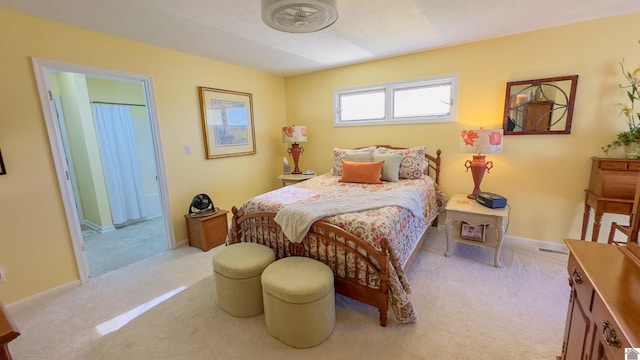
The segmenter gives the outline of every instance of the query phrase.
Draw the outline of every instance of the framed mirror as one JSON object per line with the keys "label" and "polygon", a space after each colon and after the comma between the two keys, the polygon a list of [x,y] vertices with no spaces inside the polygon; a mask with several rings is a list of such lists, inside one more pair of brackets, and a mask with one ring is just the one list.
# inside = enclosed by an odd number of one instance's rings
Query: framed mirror
{"label": "framed mirror", "polygon": [[533,135],[556,134],[569,134],[571,130],[572,116],[578,79],[578,75],[549,78],[508,82],[506,86],[505,108],[504,112],[503,127],[504,135]]}

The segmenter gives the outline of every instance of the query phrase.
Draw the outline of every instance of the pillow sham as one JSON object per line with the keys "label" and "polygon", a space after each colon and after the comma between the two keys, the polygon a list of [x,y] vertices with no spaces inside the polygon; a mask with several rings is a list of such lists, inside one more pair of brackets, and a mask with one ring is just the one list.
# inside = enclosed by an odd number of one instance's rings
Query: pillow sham
{"label": "pillow sham", "polygon": [[343,149],[335,147],[333,151],[334,157],[333,165],[330,173],[337,176],[341,175],[342,169],[342,165],[341,161],[347,153],[352,154],[366,152],[373,152],[376,148],[374,145],[369,147],[360,149]]}
{"label": "pillow sham", "polygon": [[380,179],[384,161],[372,162],[354,162],[341,160],[342,166],[342,172],[340,182],[375,184],[381,184],[382,182]]}
{"label": "pillow sham", "polygon": [[377,153],[373,155],[373,162],[381,161],[385,161],[382,168],[382,175],[381,180],[385,181],[394,182],[399,181],[399,171],[401,163],[403,159],[403,155],[399,153],[393,153],[385,154]]}
{"label": "pillow sham", "polygon": [[425,156],[426,150],[426,146],[417,147],[406,149],[398,149],[378,148],[374,151],[380,154],[399,153],[404,156],[399,169],[399,178],[412,179],[419,179],[423,178],[426,167]]}

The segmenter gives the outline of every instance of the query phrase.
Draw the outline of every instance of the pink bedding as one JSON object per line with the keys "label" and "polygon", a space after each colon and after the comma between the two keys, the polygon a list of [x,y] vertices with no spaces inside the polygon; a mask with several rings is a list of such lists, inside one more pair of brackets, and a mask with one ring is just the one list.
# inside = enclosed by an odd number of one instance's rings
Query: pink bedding
{"label": "pink bedding", "polygon": [[[389,283],[390,305],[395,316],[401,323],[414,322],[417,316],[408,298],[411,289],[404,272],[404,266],[430,223],[440,212],[446,199],[444,194],[430,177],[415,180],[403,179],[397,182],[383,182],[383,184],[360,184],[339,182],[340,176],[325,174],[300,183],[280,188],[257,196],[247,201],[240,209],[240,214],[264,211],[277,211],[288,204],[299,202],[309,202],[319,199],[339,199],[347,195],[369,192],[384,191],[406,187],[415,187],[424,205],[424,213],[422,217],[416,217],[407,209],[394,206],[388,206],[376,209],[330,216],[322,220],[340,227],[373,245],[376,249],[380,249],[380,240],[384,238],[388,239],[390,246],[391,267],[389,273]],[[368,286],[376,287],[375,283]]]}

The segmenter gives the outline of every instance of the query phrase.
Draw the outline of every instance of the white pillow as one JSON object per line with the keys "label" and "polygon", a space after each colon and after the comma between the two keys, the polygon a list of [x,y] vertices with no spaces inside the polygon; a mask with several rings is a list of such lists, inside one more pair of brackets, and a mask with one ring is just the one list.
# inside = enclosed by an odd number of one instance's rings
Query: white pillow
{"label": "white pillow", "polygon": [[381,179],[385,181],[395,182],[399,180],[399,171],[401,163],[403,159],[403,155],[399,153],[387,153],[389,154],[374,153],[373,158],[373,162],[384,161],[382,169],[382,175]]}
{"label": "white pillow", "polygon": [[330,172],[333,175],[340,176],[342,172],[342,164],[341,160],[343,160],[347,153],[352,154],[372,152],[377,148],[374,146],[360,149],[348,149],[334,148],[333,152],[334,156],[333,166]]}
{"label": "white pillow", "polygon": [[362,152],[347,152],[344,157],[343,160],[347,161],[356,162],[372,162],[373,160],[373,151],[364,151]]}

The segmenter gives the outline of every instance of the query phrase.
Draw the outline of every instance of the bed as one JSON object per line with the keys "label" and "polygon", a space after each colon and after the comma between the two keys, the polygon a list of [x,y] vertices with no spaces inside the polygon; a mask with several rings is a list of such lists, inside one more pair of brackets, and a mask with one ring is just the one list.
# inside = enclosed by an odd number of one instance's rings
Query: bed
{"label": "bed", "polygon": [[[437,150],[435,156],[426,153],[425,147],[403,148],[386,145],[377,145],[353,150],[334,148],[334,165],[330,172],[296,184],[283,187],[251,198],[239,208],[232,207],[233,216],[226,244],[241,242],[256,242],[273,248],[277,258],[292,256],[306,256],[327,264],[334,272],[336,293],[378,308],[380,326],[386,326],[389,306],[399,323],[411,323],[417,321],[417,315],[409,299],[411,288],[405,273],[425,238],[428,227],[437,225],[437,217],[444,209],[446,197],[439,187],[441,151]],[[331,203],[341,208],[333,215],[326,215],[325,209],[319,212],[319,219],[305,219],[311,223],[300,235],[290,232],[291,223],[299,223],[284,215],[291,208],[301,209]],[[382,169],[384,181],[378,183],[350,182],[348,178],[355,167],[371,167],[382,162],[362,159],[372,152],[375,160],[387,159],[381,163],[392,167]],[[402,195],[404,201],[414,200],[413,204],[390,202],[380,206],[361,207],[369,203],[362,199],[392,197]],[[415,209],[415,202],[421,203],[420,211]]]}

